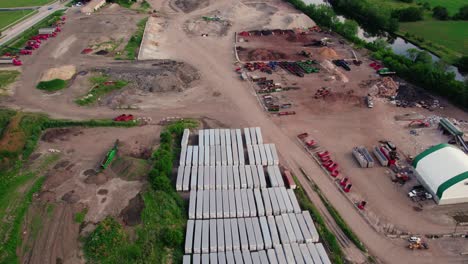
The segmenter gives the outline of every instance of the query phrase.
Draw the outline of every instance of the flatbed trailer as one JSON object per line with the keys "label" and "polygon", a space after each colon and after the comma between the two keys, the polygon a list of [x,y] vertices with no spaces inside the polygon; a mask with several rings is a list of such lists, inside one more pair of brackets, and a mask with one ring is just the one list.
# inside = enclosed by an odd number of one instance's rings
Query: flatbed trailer
{"label": "flatbed trailer", "polygon": [[192,250],[193,246],[193,242],[195,225],[194,220],[188,220],[187,223],[187,225],[185,239],[185,245],[184,250],[185,248],[185,254],[192,254],[193,252]]}

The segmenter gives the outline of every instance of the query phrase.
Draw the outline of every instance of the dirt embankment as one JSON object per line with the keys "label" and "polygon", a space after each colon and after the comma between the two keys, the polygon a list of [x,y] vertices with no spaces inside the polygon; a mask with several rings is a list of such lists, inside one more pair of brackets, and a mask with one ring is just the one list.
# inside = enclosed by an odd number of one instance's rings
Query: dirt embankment
{"label": "dirt embankment", "polygon": [[175,0],[174,2],[175,6],[183,11],[183,12],[188,13],[193,11],[197,9],[203,8],[208,6],[210,1],[208,0]]}

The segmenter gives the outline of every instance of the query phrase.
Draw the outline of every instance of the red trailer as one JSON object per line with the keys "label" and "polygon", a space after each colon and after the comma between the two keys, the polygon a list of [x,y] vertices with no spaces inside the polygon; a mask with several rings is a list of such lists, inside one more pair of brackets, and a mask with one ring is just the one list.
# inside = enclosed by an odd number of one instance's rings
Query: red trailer
{"label": "red trailer", "polygon": [[298,188],[297,187],[297,185],[295,183],[291,173],[289,170],[285,170],[283,176],[284,180],[289,188],[294,189]]}
{"label": "red trailer", "polygon": [[126,115],[128,114],[124,114],[120,115],[113,119],[114,121],[121,122],[125,122],[132,121],[134,120],[134,116],[130,114]]}
{"label": "red trailer", "polygon": [[32,53],[32,51],[30,50],[22,49],[21,51],[20,49],[20,54],[23,55],[31,55]]}

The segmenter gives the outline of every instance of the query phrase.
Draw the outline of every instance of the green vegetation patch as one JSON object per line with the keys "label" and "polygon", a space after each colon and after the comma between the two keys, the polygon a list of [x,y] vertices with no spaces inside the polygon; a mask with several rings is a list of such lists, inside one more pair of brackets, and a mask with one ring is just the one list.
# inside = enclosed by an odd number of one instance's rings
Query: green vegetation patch
{"label": "green vegetation patch", "polygon": [[137,23],[137,29],[135,33],[132,36],[127,44],[124,49],[124,57],[118,57],[115,59],[123,59],[134,60],[138,55],[139,50],[142,40],[146,24],[148,18],[144,18]]}
{"label": "green vegetation patch", "polygon": [[16,81],[17,78],[20,74],[20,72],[15,70],[4,70],[0,71],[0,90],[4,90],[7,86]]}
{"label": "green vegetation patch", "polygon": [[1,11],[0,14],[0,29],[3,29],[8,26],[19,20],[35,11],[33,10],[19,10],[15,11]]}
{"label": "green vegetation patch", "polygon": [[60,90],[66,87],[67,85],[67,81],[60,79],[52,79],[54,80],[46,81],[42,81],[37,84],[36,88],[42,90],[51,92]]}
{"label": "green vegetation patch", "polygon": [[86,208],[82,210],[82,211],[75,214],[74,219],[75,222],[80,224],[83,223],[85,218],[88,211],[88,209]]}
{"label": "green vegetation patch", "polygon": [[0,3],[0,8],[20,7],[25,7],[40,6],[45,5],[54,1],[55,0],[2,0]]}
{"label": "green vegetation patch", "polygon": [[102,96],[111,92],[115,90],[118,90],[126,86],[129,82],[123,80],[111,81],[107,75],[102,75],[98,76],[90,77],[90,81],[93,86],[88,93],[75,101],[78,104],[82,106],[92,104]]}
{"label": "green vegetation patch", "polygon": [[431,8],[438,6],[446,7],[451,15],[453,15],[458,12],[460,7],[467,4],[467,1],[465,0],[419,0],[416,2],[420,3],[424,3],[425,2],[429,3]]}

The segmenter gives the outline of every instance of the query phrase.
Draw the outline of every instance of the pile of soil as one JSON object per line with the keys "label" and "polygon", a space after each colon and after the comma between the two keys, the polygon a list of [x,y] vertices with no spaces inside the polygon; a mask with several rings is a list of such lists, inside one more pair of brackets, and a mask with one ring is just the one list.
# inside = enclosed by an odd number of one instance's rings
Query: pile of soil
{"label": "pile of soil", "polygon": [[55,79],[57,79],[68,80],[72,78],[76,72],[76,67],[73,65],[66,65],[61,67],[48,69],[43,75],[41,79],[41,81],[49,81]]}
{"label": "pile of soil", "polygon": [[339,57],[335,50],[331,49],[333,48],[326,47],[322,47],[321,49],[320,47],[319,54],[323,57],[329,59],[333,58],[337,58]]}
{"label": "pile of soil", "polygon": [[187,13],[191,12],[197,9],[207,7],[209,4],[209,0],[175,0],[175,5],[184,12]]}
{"label": "pile of soil", "polygon": [[267,49],[266,49],[258,48],[260,49],[255,49],[248,52],[248,59],[252,61],[266,61],[275,60],[286,59],[287,57],[288,56],[284,53]]}
{"label": "pile of soil", "polygon": [[77,129],[63,128],[59,128],[55,129],[50,129],[48,130],[42,135],[41,140],[46,142],[53,143],[58,140],[60,141],[64,141],[69,140],[70,136],[77,136],[81,134],[83,134],[83,132]]}
{"label": "pile of soil", "polygon": [[128,226],[133,226],[137,225],[141,223],[141,211],[143,210],[144,206],[144,202],[140,194],[138,194],[138,195],[131,199],[129,202],[128,206],[122,210],[120,214],[124,223]]}

